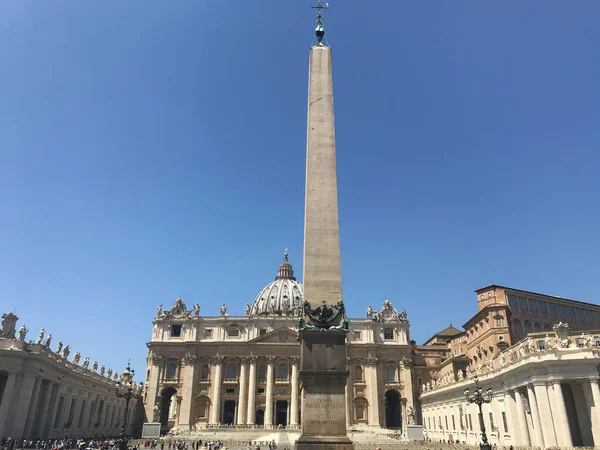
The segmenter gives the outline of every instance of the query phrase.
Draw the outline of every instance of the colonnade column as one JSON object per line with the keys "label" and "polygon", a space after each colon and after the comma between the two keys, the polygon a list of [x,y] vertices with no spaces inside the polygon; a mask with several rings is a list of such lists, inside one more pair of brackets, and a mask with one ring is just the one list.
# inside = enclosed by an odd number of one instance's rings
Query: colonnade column
{"label": "colonnade column", "polygon": [[519,435],[519,440],[514,442],[515,445],[530,446],[531,442],[527,420],[525,413],[524,406],[524,394],[518,390],[514,390],[517,416],[518,427],[520,432]]}
{"label": "colonnade column", "polygon": [[38,436],[42,438],[46,438],[46,423],[48,420],[48,416],[52,397],[55,393],[55,388],[56,384],[49,381],[46,386],[44,399],[40,406],[38,419],[33,428],[31,432],[30,436]]}
{"label": "colonnade column", "polygon": [[299,425],[298,422],[298,371],[299,357],[292,357],[291,383],[291,404],[290,425],[294,426]]}
{"label": "colonnade column", "polygon": [[274,357],[267,357],[267,375],[266,398],[265,413],[264,422],[265,428],[271,428],[273,421],[273,398],[274,382],[273,377]]}
{"label": "colonnade column", "polygon": [[549,388],[548,392],[550,399],[550,405],[552,412],[552,417],[554,424],[556,435],[557,445],[561,447],[572,447],[573,445],[564,398],[561,385],[559,380],[554,380]]}
{"label": "colonnade column", "polygon": [[27,417],[24,428],[23,435],[27,437],[31,436],[31,431],[34,424],[35,417],[37,414],[39,398],[40,398],[40,392],[42,381],[42,377],[36,377],[35,381],[28,410]]}
{"label": "colonnade column", "polygon": [[507,389],[504,392],[505,414],[509,433],[511,438],[511,443],[514,445],[518,445],[517,443],[519,438],[518,425],[515,419],[517,413],[516,412],[515,392],[511,390]]}
{"label": "colonnade column", "polygon": [[16,406],[14,409],[14,417],[11,435],[15,439],[19,440],[23,438],[25,430],[25,426],[30,405],[34,391],[34,387],[37,382],[38,378],[35,374],[25,373],[18,393]]}
{"label": "colonnade column", "polygon": [[239,387],[239,398],[237,412],[237,424],[246,424],[247,409],[246,402],[247,398],[248,372],[248,358],[241,358],[240,370]]}
{"label": "colonnade column", "polygon": [[218,424],[220,421],[221,391],[222,383],[222,373],[223,357],[216,357],[211,361],[215,367],[214,378],[212,383],[213,389],[213,396],[211,400],[212,404],[210,412],[210,424]]}
{"label": "colonnade column", "polygon": [[246,423],[249,425],[253,425],[255,422],[255,408],[256,386],[256,358],[252,356],[249,360],[249,373],[248,396],[247,415],[247,419]]}
{"label": "colonnade column", "polygon": [[557,446],[556,435],[554,429],[553,419],[549,401],[547,386],[545,382],[534,383],[534,389],[538,406],[538,410],[541,424],[545,447]]}
{"label": "colonnade column", "polygon": [[589,382],[584,382],[582,387],[586,403],[589,410],[590,422],[592,434],[595,446],[600,446],[600,388],[597,379],[590,379]]}
{"label": "colonnade column", "polygon": [[539,410],[533,385],[529,384],[527,387],[530,410],[532,417],[534,432],[534,440],[533,444],[542,448],[545,448],[541,422],[539,414]]}
{"label": "colonnade column", "polygon": [[5,385],[3,398],[1,398],[0,409],[0,437],[6,435],[7,433],[5,428],[7,427],[9,415],[12,415],[12,407],[11,409],[12,400],[15,395],[15,386],[16,382],[17,374],[16,372],[9,372],[7,381]]}
{"label": "colonnade column", "polygon": [[377,357],[368,357],[366,360],[366,364],[369,374],[367,382],[368,382],[368,386],[369,418],[369,427],[380,427],[379,410],[378,380],[377,367]]}

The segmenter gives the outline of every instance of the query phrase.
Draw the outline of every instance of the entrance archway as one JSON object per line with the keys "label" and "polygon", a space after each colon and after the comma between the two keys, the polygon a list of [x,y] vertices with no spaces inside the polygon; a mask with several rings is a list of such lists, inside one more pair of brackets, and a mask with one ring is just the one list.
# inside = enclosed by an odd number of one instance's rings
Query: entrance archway
{"label": "entrance archway", "polygon": [[264,410],[260,409],[256,411],[256,425],[264,426]]}
{"label": "entrance archway", "polygon": [[388,390],[385,395],[385,408],[386,428],[401,428],[402,424],[401,413],[401,407],[400,396],[398,392],[394,390]]}
{"label": "entrance archway", "polygon": [[161,429],[169,429],[169,420],[174,418],[174,410],[176,407],[175,397],[177,393],[176,389],[169,387],[162,392],[162,399],[160,417]]}
{"label": "entrance archway", "polygon": [[224,402],[223,413],[223,418],[222,423],[230,425],[234,424],[236,404],[236,400],[227,400]]}
{"label": "entrance archway", "polygon": [[285,427],[287,424],[288,402],[284,400],[280,400],[276,402],[276,425],[278,426],[280,425]]}

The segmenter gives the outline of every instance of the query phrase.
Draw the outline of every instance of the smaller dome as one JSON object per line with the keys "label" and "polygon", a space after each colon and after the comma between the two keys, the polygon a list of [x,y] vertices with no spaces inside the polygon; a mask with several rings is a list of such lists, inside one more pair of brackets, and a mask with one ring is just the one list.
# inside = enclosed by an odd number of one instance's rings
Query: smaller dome
{"label": "smaller dome", "polygon": [[269,315],[289,315],[300,308],[303,300],[303,286],[295,279],[293,268],[288,259],[287,249],[284,255],[284,260],[279,267],[275,280],[265,287],[256,297],[250,309],[249,316]]}

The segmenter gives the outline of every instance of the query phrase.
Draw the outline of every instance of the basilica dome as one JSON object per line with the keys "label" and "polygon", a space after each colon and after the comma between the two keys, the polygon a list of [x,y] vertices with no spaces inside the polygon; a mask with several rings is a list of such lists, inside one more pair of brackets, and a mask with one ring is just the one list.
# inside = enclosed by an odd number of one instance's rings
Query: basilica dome
{"label": "basilica dome", "polygon": [[275,280],[266,286],[256,297],[249,311],[249,316],[276,315],[292,315],[297,312],[301,306],[303,299],[303,286],[295,279],[292,265],[288,261],[287,250],[284,255],[284,260],[280,266]]}

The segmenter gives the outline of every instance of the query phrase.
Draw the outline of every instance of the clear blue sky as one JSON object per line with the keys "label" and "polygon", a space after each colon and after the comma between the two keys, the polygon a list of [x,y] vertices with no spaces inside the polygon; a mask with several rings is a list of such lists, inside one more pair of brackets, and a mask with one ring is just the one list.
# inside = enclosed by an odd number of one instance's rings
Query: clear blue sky
{"label": "clear blue sky", "polygon": [[[221,302],[238,314],[275,275],[286,246],[298,275],[302,272],[304,172],[308,50],[314,39],[314,12],[310,0],[150,1],[44,1],[2,0],[0,10],[0,311],[16,310],[34,338],[41,327],[86,356],[121,371],[129,356],[141,376],[156,306],[182,296],[189,306],[200,302],[203,314],[216,315]],[[600,61],[598,57],[600,1],[563,2],[332,0],[324,22],[333,51],[344,296],[351,316],[363,316],[368,303],[378,308],[385,299],[408,311],[412,337],[420,343],[452,321],[459,326],[476,311],[474,289],[494,283],[598,303],[599,263]]]}

